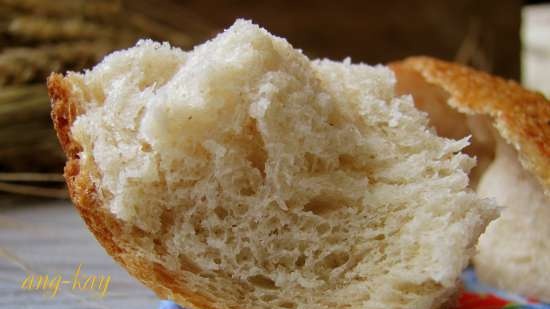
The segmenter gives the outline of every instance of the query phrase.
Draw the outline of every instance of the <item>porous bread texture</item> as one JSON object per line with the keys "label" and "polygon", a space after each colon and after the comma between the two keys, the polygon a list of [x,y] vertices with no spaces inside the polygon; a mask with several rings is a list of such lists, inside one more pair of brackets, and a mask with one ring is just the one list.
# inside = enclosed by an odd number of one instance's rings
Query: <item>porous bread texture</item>
{"label": "porous bread texture", "polygon": [[415,107],[428,114],[429,122],[429,126],[433,127],[439,136],[455,139],[461,139],[470,135],[470,144],[462,151],[476,158],[476,165],[470,172],[469,176],[470,180],[469,187],[476,190],[479,180],[489,165],[493,162],[495,155],[496,142],[494,137],[496,133],[489,120],[486,116],[468,114],[459,112],[447,102],[451,99],[451,96],[441,85],[429,83],[420,73],[407,67],[403,67],[401,63],[394,63],[389,65],[395,73],[397,78],[395,90],[398,95],[413,95]]}
{"label": "porous bread texture", "polygon": [[483,282],[530,297],[535,297],[543,301],[550,302],[550,284],[549,280],[550,260],[550,201],[537,179],[522,167],[517,157],[517,153],[512,146],[500,139],[497,149],[497,155],[495,160],[484,174],[478,188],[478,192],[481,196],[495,198],[498,204],[504,206],[501,216],[490,224],[486,232],[479,239],[479,252],[475,257],[475,263],[478,275]]}
{"label": "porous bread texture", "polygon": [[457,141],[439,137],[427,127],[427,116],[414,108],[412,97],[394,95],[395,77],[386,67],[325,60],[311,61],[285,41],[246,21],[239,20],[228,30],[190,52],[146,40],[129,49],[108,55],[101,64],[83,74],[71,73],[66,77],[79,115],[71,128],[71,138],[83,148],[79,155],[80,170],[89,171],[98,199],[117,219],[145,234],[138,248],[131,248],[137,257],[154,262],[185,277],[180,284],[211,299],[210,308],[437,308],[456,292],[458,277],[472,255],[477,238],[497,212],[491,202],[479,198],[466,188],[474,160],[459,151],[468,144],[467,138]]}

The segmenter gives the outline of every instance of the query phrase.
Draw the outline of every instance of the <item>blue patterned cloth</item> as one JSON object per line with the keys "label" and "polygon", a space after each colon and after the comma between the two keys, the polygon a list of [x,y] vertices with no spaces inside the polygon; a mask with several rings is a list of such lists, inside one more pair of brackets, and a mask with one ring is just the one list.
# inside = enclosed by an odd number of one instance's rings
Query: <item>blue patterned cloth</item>
{"label": "blue patterned cloth", "polygon": [[164,300],[160,302],[158,309],[182,309],[181,307],[176,304],[170,301]]}
{"label": "blue patterned cloth", "polygon": [[[463,272],[462,277],[463,280],[465,293],[477,295],[480,299],[490,296],[508,303],[503,307],[484,307],[480,306],[479,308],[498,309],[498,308],[509,309],[550,309],[550,304],[535,302],[519,295],[511,294],[495,288],[486,285],[478,281],[477,277],[473,268],[468,268]],[[458,309],[468,309],[468,307],[463,305]]]}

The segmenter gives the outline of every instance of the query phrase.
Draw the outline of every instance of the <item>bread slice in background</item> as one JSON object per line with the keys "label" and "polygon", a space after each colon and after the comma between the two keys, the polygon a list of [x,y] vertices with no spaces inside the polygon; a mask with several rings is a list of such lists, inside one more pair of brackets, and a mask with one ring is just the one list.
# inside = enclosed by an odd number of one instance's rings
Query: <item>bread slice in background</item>
{"label": "bread slice in background", "polygon": [[514,81],[508,81],[458,65],[424,57],[413,57],[391,65],[398,78],[397,93],[413,95],[419,108],[429,113],[431,123],[441,135],[457,138],[472,134],[472,144],[465,151],[478,157],[479,165],[473,170],[474,184],[481,196],[494,198],[503,208],[502,216],[490,224],[486,232],[481,236],[478,248],[479,252],[474,259],[477,274],[483,282],[502,289],[550,302],[550,202],[550,102],[541,95],[524,89]]}
{"label": "bread slice in background", "polygon": [[469,144],[467,139],[455,140],[439,137],[428,126],[427,115],[415,109],[412,97],[395,95],[395,75],[387,67],[309,59],[285,41],[246,21],[240,20],[222,34],[189,52],[147,40],[130,49],[113,53],[90,71],[51,76],[48,82],[55,128],[68,158],[65,174],[72,198],[91,231],[110,254],[130,272],[159,295],[191,308],[439,308],[449,303],[458,290],[459,277],[472,255],[479,235],[496,215],[496,207],[488,200],[479,198],[468,187],[468,173],[476,161],[459,151]]}
{"label": "bread slice in background", "polygon": [[550,281],[548,273],[550,269],[550,205],[549,198],[544,195],[541,184],[528,172],[523,168],[517,158],[517,153],[514,148],[502,140],[497,149],[497,156],[494,162],[485,173],[478,187],[478,191],[481,196],[496,198],[497,204],[507,206],[499,219],[494,222],[480,238],[479,245],[479,252],[475,260],[478,275],[482,281],[531,297],[550,302]]}

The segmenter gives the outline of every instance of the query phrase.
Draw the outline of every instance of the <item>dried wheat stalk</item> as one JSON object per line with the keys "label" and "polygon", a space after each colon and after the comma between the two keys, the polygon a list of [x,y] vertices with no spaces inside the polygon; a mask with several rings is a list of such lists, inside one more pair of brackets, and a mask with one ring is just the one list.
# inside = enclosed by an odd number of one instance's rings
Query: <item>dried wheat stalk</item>
{"label": "dried wheat stalk", "polygon": [[0,56],[0,85],[18,84],[30,82],[45,82],[45,77],[51,72],[58,72],[68,70],[80,70],[85,67],[95,64],[104,54],[116,48],[118,45],[105,41],[98,41],[92,42],[80,41],[78,42],[64,43],[43,45],[35,48],[29,47],[16,47],[4,49]]}
{"label": "dried wheat stalk", "polygon": [[115,37],[117,36],[117,32],[115,28],[107,25],[103,25],[78,18],[62,18],[24,16],[17,16],[10,21],[7,26],[7,31],[10,35],[19,37],[21,39],[31,41],[66,40],[104,39]]}
{"label": "dried wheat stalk", "polygon": [[93,1],[83,0],[57,0],[53,2],[41,0],[0,0],[0,5],[9,8],[16,9],[40,16],[74,16],[76,15],[85,17],[104,18],[114,15],[120,11],[121,1],[115,0],[97,0]]}

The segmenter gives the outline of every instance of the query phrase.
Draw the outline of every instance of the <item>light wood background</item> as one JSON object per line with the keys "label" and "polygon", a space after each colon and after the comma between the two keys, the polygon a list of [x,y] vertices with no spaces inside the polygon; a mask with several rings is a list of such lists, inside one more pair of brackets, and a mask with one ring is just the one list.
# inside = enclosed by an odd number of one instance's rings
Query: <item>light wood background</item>
{"label": "light wood background", "polygon": [[[44,202],[15,201],[0,201],[0,308],[13,309],[55,308],[60,309],[77,308],[88,309],[157,309],[159,301],[152,292],[130,276],[106,254],[87,229],[79,216],[68,201]],[[52,275],[58,273],[63,276],[63,280],[70,279],[76,268],[81,263],[84,274],[111,275],[111,281],[107,295],[101,299],[94,292],[71,290],[71,285],[61,285],[57,296],[51,298],[42,291],[30,291],[21,289],[21,284],[28,272]]]}

